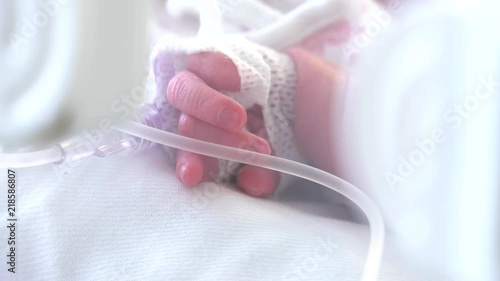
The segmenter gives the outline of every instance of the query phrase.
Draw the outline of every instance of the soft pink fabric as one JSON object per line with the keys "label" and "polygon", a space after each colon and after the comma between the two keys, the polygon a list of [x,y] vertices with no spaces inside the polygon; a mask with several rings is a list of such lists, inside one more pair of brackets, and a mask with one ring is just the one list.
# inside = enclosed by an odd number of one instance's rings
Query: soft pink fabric
{"label": "soft pink fabric", "polygon": [[352,23],[346,20],[342,20],[324,28],[315,33],[314,35],[302,41],[300,45],[308,49],[318,53],[322,53],[327,45],[339,45],[347,42],[356,28],[354,27]]}

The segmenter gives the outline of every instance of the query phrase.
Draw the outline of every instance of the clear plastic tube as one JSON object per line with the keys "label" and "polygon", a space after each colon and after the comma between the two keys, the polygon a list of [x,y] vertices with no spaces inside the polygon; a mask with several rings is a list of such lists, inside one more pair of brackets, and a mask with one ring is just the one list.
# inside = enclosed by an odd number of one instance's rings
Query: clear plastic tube
{"label": "clear plastic tube", "polygon": [[[385,226],[380,212],[371,199],[361,191],[349,183],[333,175],[319,169],[300,163],[276,157],[202,141],[167,132],[129,120],[127,123],[115,126],[119,131],[139,138],[143,141],[150,141],[175,148],[209,156],[261,167],[289,174],[315,182],[343,195],[356,204],[365,214],[371,227],[370,242],[362,279],[364,281],[372,281],[377,279],[382,257],[385,239]],[[0,168],[22,168],[61,162],[65,160],[66,150],[72,147],[70,142],[69,148],[59,145],[55,145],[48,149],[36,152],[13,154],[0,154]]]}
{"label": "clear plastic tube", "polygon": [[117,125],[117,129],[125,133],[167,146],[209,156],[261,167],[297,176],[320,184],[343,195],[356,204],[365,214],[369,222],[371,229],[369,246],[362,279],[364,281],[371,281],[377,279],[382,257],[385,239],[385,227],[382,216],[380,212],[372,200],[364,193],[349,183],[333,175],[319,169],[300,163],[276,157],[202,141],[185,137],[153,128],[131,121],[124,124]]}
{"label": "clear plastic tube", "polygon": [[42,165],[50,164],[59,162],[63,157],[61,150],[55,147],[52,147],[47,149],[39,151],[26,153],[8,154],[0,153],[0,168],[19,168],[32,167]]}

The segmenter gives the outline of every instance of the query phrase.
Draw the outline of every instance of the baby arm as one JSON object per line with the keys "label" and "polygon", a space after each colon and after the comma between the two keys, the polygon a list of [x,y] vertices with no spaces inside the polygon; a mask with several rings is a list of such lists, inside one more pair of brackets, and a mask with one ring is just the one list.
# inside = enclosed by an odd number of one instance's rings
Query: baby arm
{"label": "baby arm", "polygon": [[335,155],[339,155],[334,149],[336,146],[335,132],[339,131],[342,102],[346,80],[346,73],[344,69],[326,61],[302,48],[290,48],[286,52],[293,60],[297,74],[297,89],[295,101],[295,116],[294,131],[299,150],[309,163],[314,166],[334,174],[338,173],[340,169],[336,166]]}

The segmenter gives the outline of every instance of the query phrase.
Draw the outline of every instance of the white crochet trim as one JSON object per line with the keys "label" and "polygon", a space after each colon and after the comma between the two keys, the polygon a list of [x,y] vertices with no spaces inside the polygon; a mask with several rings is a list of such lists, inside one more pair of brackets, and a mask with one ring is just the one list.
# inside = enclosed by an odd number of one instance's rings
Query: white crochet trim
{"label": "white crochet trim", "polygon": [[[252,43],[240,37],[225,37],[224,40],[219,40],[212,42],[195,38],[183,39],[158,44],[153,53],[153,65],[157,87],[156,103],[164,122],[164,130],[176,133],[180,113],[169,104],[166,98],[166,91],[168,82],[177,72],[186,68],[186,59],[188,55],[201,52],[216,52],[221,53],[229,57],[237,68],[240,78],[241,89],[239,93],[223,92],[247,109],[257,104],[262,107],[265,126],[273,152],[276,156],[298,161],[304,162],[298,151],[294,136],[293,124],[294,114],[294,105],[296,86],[296,76],[293,63],[289,57],[271,50]],[[215,181],[225,181],[238,172],[239,164],[219,160],[219,174]],[[281,177],[280,186],[284,186],[290,182],[290,177]],[[175,163],[175,151],[168,149],[171,161]]]}
{"label": "white crochet trim", "polygon": [[[271,85],[267,104],[262,107],[265,126],[271,146],[275,155],[282,158],[305,163],[306,161],[300,154],[295,138],[294,130],[295,110],[295,100],[297,80],[295,68],[294,64],[290,57],[272,50],[263,48],[264,59],[271,69]],[[281,173],[280,183],[274,194],[279,193],[284,187],[290,184],[295,177],[288,174]]]}

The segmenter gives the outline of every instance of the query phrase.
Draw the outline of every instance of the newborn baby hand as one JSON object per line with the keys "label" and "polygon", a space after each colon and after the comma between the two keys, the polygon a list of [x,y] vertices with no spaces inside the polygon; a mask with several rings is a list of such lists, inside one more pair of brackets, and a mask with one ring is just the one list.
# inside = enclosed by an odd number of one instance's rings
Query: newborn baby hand
{"label": "newborn baby hand", "polygon": [[[323,110],[328,108],[328,103],[319,101],[325,94],[313,93],[317,90],[321,92],[328,91],[326,85],[330,81],[328,72],[320,63],[301,63],[307,56],[299,56],[292,51],[288,55],[253,43],[239,37],[229,37],[222,40],[208,41],[196,38],[177,41],[165,40],[157,45],[153,53],[153,66],[157,90],[155,102],[164,121],[163,130],[206,141],[268,154],[272,153],[278,157],[305,163],[309,153],[301,153],[297,140],[297,133],[303,136],[310,130],[298,131],[296,127],[308,127],[315,128],[314,136],[324,133],[318,121],[328,117]],[[262,197],[270,196],[278,188],[278,192],[294,180],[292,176],[250,166],[239,167],[228,161],[214,159],[181,151],[176,153],[171,149],[167,149],[171,162],[175,158],[178,178],[186,185],[193,186],[203,181],[223,181],[234,178],[237,184],[249,194]],[[322,142],[312,141],[301,145],[322,144]],[[323,116],[319,119],[314,119],[315,112]],[[315,75],[303,76],[309,72],[316,73]],[[310,116],[304,115],[304,111],[309,111]],[[319,103],[320,107],[309,107]],[[311,104],[309,97],[316,101]],[[303,123],[300,119],[308,120]],[[305,107],[298,105],[304,103]]]}
{"label": "newborn baby hand", "polygon": [[[187,69],[176,74],[169,82],[165,93],[158,93],[165,95],[172,106],[182,112],[178,121],[178,133],[181,135],[218,144],[250,150],[265,154],[271,154],[271,147],[267,141],[262,114],[257,106],[247,111],[237,102],[221,93],[221,91],[239,92],[240,88],[240,78],[236,67],[230,59],[223,54],[211,52],[203,52],[189,56]],[[202,182],[215,180],[219,167],[217,159],[184,151],[178,151],[176,158],[176,175],[185,186],[194,186]],[[273,193],[279,182],[279,173],[258,167],[245,165],[241,168],[236,176],[237,185],[250,195],[261,197],[268,197]]]}

